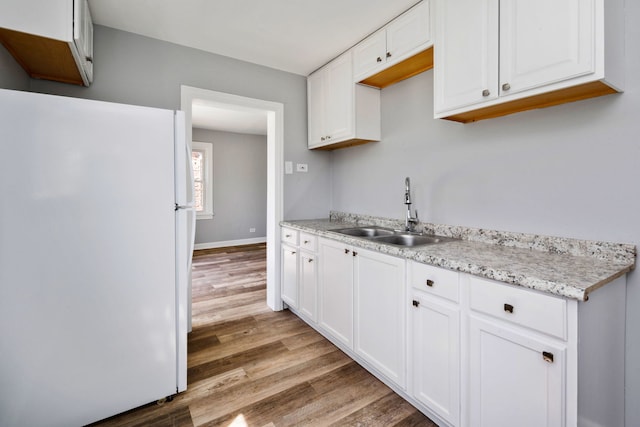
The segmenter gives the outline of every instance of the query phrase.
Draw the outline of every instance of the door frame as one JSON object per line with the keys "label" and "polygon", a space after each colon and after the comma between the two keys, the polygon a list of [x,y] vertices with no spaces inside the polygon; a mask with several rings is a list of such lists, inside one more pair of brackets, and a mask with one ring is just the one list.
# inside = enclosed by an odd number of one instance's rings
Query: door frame
{"label": "door frame", "polygon": [[[267,112],[267,220],[266,224],[267,234],[267,281],[266,286],[267,298],[267,305],[274,311],[282,310],[283,306],[280,296],[280,253],[279,224],[283,217],[283,156],[284,134],[284,104],[199,88],[181,85],[181,110],[185,112],[186,130],[186,140],[190,147],[192,142],[192,104],[195,99],[204,100],[218,107],[236,110],[261,110]],[[191,281],[189,281],[188,298],[188,325],[191,332]]]}

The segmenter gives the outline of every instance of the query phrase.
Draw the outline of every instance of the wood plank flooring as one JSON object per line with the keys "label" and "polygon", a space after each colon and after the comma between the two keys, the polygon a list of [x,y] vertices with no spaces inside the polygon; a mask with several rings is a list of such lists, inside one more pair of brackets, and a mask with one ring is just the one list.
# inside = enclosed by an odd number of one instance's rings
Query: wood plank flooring
{"label": "wood plank flooring", "polygon": [[206,426],[260,427],[305,426],[436,426],[431,421],[289,311],[273,312],[266,306],[266,245],[260,244],[195,252],[193,266],[193,329],[188,342],[188,390],[162,405],[150,404],[94,424],[101,427],[122,426],[130,427],[149,426],[183,427]]}

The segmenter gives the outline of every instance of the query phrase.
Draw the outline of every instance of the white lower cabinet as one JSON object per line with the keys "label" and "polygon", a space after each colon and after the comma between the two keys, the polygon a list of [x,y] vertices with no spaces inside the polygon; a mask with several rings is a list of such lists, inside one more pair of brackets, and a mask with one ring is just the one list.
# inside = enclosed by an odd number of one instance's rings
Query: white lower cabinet
{"label": "white lower cabinet", "polygon": [[281,299],[290,308],[296,310],[308,320],[317,321],[317,263],[316,247],[317,239],[314,235],[286,227],[281,228]]}
{"label": "white lower cabinet", "polygon": [[283,229],[282,271],[283,275],[282,298],[302,318],[441,426],[482,427],[531,427],[624,426],[624,366],[626,277],[620,277],[593,295],[588,302],[582,302],[420,263],[352,246],[328,238],[313,238],[303,233],[291,232]]}
{"label": "white lower cabinet", "polygon": [[305,251],[301,251],[299,259],[299,307],[299,312],[314,322],[318,321],[317,320],[317,255]]}
{"label": "white lower cabinet", "polygon": [[298,256],[297,249],[294,247],[286,245],[282,245],[282,250],[281,254],[282,260],[282,278],[281,297],[284,302],[291,307],[297,308],[298,304]]}
{"label": "white lower cabinet", "polygon": [[459,425],[460,411],[460,309],[458,303],[458,273],[409,261],[408,266],[408,275],[411,292],[410,331],[409,347],[410,351],[410,362],[409,366],[411,390],[412,396],[444,420],[455,426]]}
{"label": "white lower cabinet", "polygon": [[363,249],[355,249],[354,266],[355,309],[354,313],[355,339],[354,350],[376,369],[400,387],[405,389],[406,353],[406,338],[405,260]]}
{"label": "white lower cabinet", "polygon": [[406,359],[405,260],[376,252],[349,246],[329,239],[320,239],[319,250],[320,265],[319,282],[320,307],[319,326],[339,342],[351,350],[380,374],[401,388],[405,389],[406,375]]}
{"label": "white lower cabinet", "polygon": [[566,367],[566,346],[533,336],[524,331],[520,331],[498,322],[490,321],[471,315],[469,321],[469,417],[471,426],[494,427],[518,425],[520,427],[560,427],[565,425],[563,416],[564,412]]}
{"label": "white lower cabinet", "polygon": [[319,246],[320,269],[319,274],[319,326],[348,348],[353,349],[353,254],[350,247],[342,243],[327,239],[320,239]]}

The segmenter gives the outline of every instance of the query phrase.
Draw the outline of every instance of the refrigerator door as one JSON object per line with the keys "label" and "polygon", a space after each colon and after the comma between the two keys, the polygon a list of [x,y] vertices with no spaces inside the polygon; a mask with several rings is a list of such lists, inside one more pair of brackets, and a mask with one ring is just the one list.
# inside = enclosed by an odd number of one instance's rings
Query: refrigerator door
{"label": "refrigerator door", "polygon": [[175,117],[175,163],[176,235],[176,310],[178,318],[177,327],[177,387],[179,392],[187,389],[187,340],[190,294],[191,267],[195,236],[195,210],[193,206],[193,188],[194,182],[190,147],[186,144],[185,119],[183,112],[177,111]]}
{"label": "refrigerator door", "polygon": [[174,113],[170,111],[21,92],[0,90],[0,279],[0,425],[4,427],[21,426],[62,426],[83,425],[176,393],[177,383],[176,242],[174,176]]}

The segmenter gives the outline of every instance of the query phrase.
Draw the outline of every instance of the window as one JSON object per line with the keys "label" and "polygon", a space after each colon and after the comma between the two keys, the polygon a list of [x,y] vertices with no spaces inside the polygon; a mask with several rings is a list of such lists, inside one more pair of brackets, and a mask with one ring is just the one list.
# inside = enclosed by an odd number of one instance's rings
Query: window
{"label": "window", "polygon": [[212,171],[212,144],[193,141],[192,146],[192,161],[194,176],[194,203],[197,215],[197,219],[212,219],[213,215],[213,194]]}

